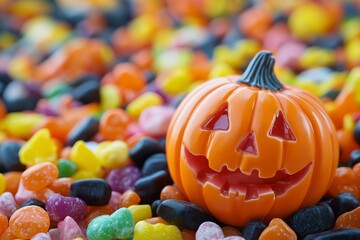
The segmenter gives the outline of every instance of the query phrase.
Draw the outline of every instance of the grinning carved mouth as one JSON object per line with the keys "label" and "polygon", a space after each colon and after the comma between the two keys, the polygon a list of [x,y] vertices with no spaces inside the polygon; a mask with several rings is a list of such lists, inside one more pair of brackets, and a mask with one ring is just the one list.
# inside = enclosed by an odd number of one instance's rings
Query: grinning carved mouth
{"label": "grinning carved mouth", "polygon": [[203,185],[209,183],[218,187],[222,195],[227,197],[231,192],[237,197],[241,195],[245,196],[245,200],[249,200],[258,199],[260,195],[267,194],[270,192],[274,193],[276,197],[283,195],[291,188],[299,183],[309,172],[312,166],[312,162],[299,171],[291,175],[284,169],[278,170],[274,176],[270,178],[263,178],[259,177],[259,171],[256,169],[252,171],[250,175],[243,173],[239,168],[234,171],[229,170],[226,166],[222,167],[221,171],[215,171],[209,167],[208,160],[204,155],[195,155],[185,147],[184,148],[185,157],[191,169],[196,175],[198,181]]}

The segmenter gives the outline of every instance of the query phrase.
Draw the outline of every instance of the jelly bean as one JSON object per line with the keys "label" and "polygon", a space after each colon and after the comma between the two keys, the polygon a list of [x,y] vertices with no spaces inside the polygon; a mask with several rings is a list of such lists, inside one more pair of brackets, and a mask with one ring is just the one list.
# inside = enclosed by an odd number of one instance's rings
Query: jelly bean
{"label": "jelly bean", "polygon": [[271,240],[272,239],[285,239],[283,240],[292,239],[297,239],[297,235],[295,233],[284,221],[279,218],[273,218],[270,223],[268,227],[264,229],[259,238],[259,240],[263,240],[267,239]]}
{"label": "jelly bean", "polygon": [[258,239],[266,227],[265,223],[260,220],[252,220],[246,224],[242,231],[242,235],[245,239],[250,240],[254,240]]}
{"label": "jelly bean", "polygon": [[5,191],[6,187],[6,179],[4,175],[0,173],[0,195]]}
{"label": "jelly bean", "polygon": [[5,191],[7,191],[15,195],[18,189],[18,188],[22,174],[22,172],[8,172],[3,176],[5,176],[6,182],[6,186]]}
{"label": "jelly bean", "polygon": [[39,200],[35,199],[30,199],[26,201],[21,205],[21,207],[32,206],[37,206],[43,208],[45,210],[46,210],[45,207],[45,203]]}
{"label": "jelly bean", "polygon": [[72,97],[76,100],[85,104],[96,102],[99,103],[100,101],[100,93],[99,89],[100,85],[100,79],[96,78],[98,77],[94,75],[86,75],[82,77],[80,84],[77,84],[77,85],[71,92]]}
{"label": "jelly bean", "polygon": [[143,220],[147,219],[152,217],[152,214],[150,205],[132,205],[134,206],[129,206],[128,208],[131,213],[134,220],[135,224],[140,221]]}
{"label": "jelly bean", "polygon": [[58,228],[53,228],[49,230],[48,233],[51,238],[51,240],[60,240],[60,232]]}
{"label": "jelly bean", "polygon": [[160,194],[160,199],[163,200],[169,199],[182,200],[186,200],[184,196],[182,194],[177,187],[169,185],[163,188]]}
{"label": "jelly bean", "polygon": [[202,209],[196,205],[192,203],[186,201],[178,200],[166,200],[162,201],[157,210],[157,214],[161,217],[168,222],[177,226],[187,228],[193,230],[197,230],[200,225],[204,222],[208,221],[212,222],[216,222],[216,220]]}
{"label": "jelly bean", "polygon": [[123,63],[116,65],[112,73],[113,77],[113,82],[119,87],[124,89],[128,91],[138,92],[144,89],[146,83],[144,77],[140,74],[141,72],[135,65],[131,64],[130,64]]}
{"label": "jelly bean", "polygon": [[203,222],[199,227],[196,232],[196,239],[198,240],[202,240],[223,239],[224,237],[224,235],[222,229],[216,223],[205,221],[207,222]]}
{"label": "jelly bean", "polygon": [[[90,149],[86,146],[85,142],[81,141],[77,141],[73,147],[71,151],[71,159],[77,166],[79,170],[84,170],[94,174],[95,175],[102,176],[103,173],[102,173],[100,161]],[[79,171],[72,176],[74,178],[80,178],[75,176]]]}
{"label": "jelly bean", "polygon": [[125,137],[126,131],[128,126],[131,121],[131,118],[129,114],[125,111],[121,109],[110,109],[106,111],[105,111],[100,121],[100,127],[99,131],[105,138],[109,140],[124,139]]}
{"label": "jelly bean", "polygon": [[292,228],[299,238],[303,238],[310,234],[322,232],[331,229],[334,225],[335,221],[335,217],[333,212],[331,208],[326,204],[321,205],[313,206],[306,207],[299,210],[295,213],[290,216],[287,221],[288,225]]}
{"label": "jelly bean", "polygon": [[34,165],[38,163],[47,162],[55,162],[57,159],[57,146],[51,138],[49,130],[45,129],[41,129],[34,134],[21,148],[19,152],[20,162],[27,165]]}
{"label": "jelly bean", "polygon": [[170,224],[160,217],[151,217],[153,218],[144,219],[144,221],[150,224],[155,224],[160,223],[168,225],[170,225]]}
{"label": "jelly bean", "polygon": [[113,169],[123,167],[129,163],[128,158],[128,147],[126,143],[122,141],[118,140],[110,142],[111,141],[104,141],[98,144],[94,151],[95,155],[97,156],[100,161],[102,166],[108,169]]}
{"label": "jelly bean", "polygon": [[130,206],[139,204],[141,199],[140,200],[140,196],[135,192],[131,190],[128,190],[124,192],[119,200],[119,207],[128,207]]}
{"label": "jelly bean", "polygon": [[9,227],[12,234],[19,238],[23,238],[28,239],[34,237],[37,233],[44,232],[48,232],[50,225],[50,220],[49,216],[46,211],[41,208],[37,206],[28,206],[19,209],[12,214],[9,221]]}
{"label": "jelly bean", "polygon": [[4,192],[0,197],[0,212],[9,218],[17,209],[16,201],[15,201],[14,197],[11,193],[7,192]]}
{"label": "jelly bean", "polygon": [[182,240],[182,238],[180,230],[175,226],[171,225],[167,225],[160,223],[152,225],[147,223],[144,221],[140,221],[135,225],[134,236],[133,240],[138,240],[147,239],[152,240],[159,239],[160,235],[162,239]]}
{"label": "jelly bean", "polygon": [[58,227],[60,235],[60,240],[63,240],[74,239],[78,237],[80,237],[84,239],[86,238],[85,236],[76,222],[71,216],[66,216],[63,221],[62,221],[58,223]]}
{"label": "jelly bean", "polygon": [[58,194],[53,194],[53,195],[49,197],[46,203],[46,209],[49,215],[51,220],[57,222],[64,220],[66,216],[70,216],[72,218],[77,221],[85,218],[87,211],[87,206],[85,202],[79,198],[75,197],[64,197]]}
{"label": "jelly bean", "polygon": [[152,215],[153,216],[155,217],[158,216],[157,211],[158,206],[160,205],[162,201],[159,199],[156,200],[151,203]]}
{"label": "jelly bean", "polygon": [[344,213],[337,218],[335,224],[335,229],[342,228],[353,228],[360,229],[360,207],[358,207],[350,211]]}
{"label": "jelly bean", "polygon": [[57,166],[53,163],[49,162],[45,162],[33,166],[29,168],[23,172],[21,180],[24,187],[28,190],[33,191],[37,191],[42,189],[46,187],[52,183],[58,176],[58,170]]}
{"label": "jelly bean", "polygon": [[67,145],[73,146],[78,140],[88,141],[98,132],[99,128],[99,122],[96,118],[92,117],[87,117],[80,122],[76,125],[74,127],[69,134],[67,138]]}
{"label": "jelly bean", "polygon": [[126,239],[132,236],[134,231],[134,222],[132,216],[130,212],[127,208],[121,208],[110,215],[103,215],[96,218],[91,221],[87,229],[86,233],[89,239],[90,240],[97,240],[118,238],[122,239]]}
{"label": "jelly bean", "polygon": [[162,104],[163,100],[160,95],[157,94],[153,92],[148,92],[141,95],[128,104],[126,110],[132,117],[137,118],[139,117],[142,111],[149,107],[154,106],[158,106]]}
{"label": "jelly bean", "polygon": [[169,107],[161,106],[156,106],[154,107],[150,107],[141,112],[138,122],[140,127],[144,133],[150,136],[157,137],[161,136],[165,136],[172,117],[174,113],[174,109]]}
{"label": "jelly bean", "polygon": [[141,176],[140,170],[137,167],[133,166],[126,166],[126,167],[115,169],[110,171],[106,178],[106,180],[109,184],[114,192],[115,191],[116,191],[120,193],[124,193],[125,191],[130,189],[134,189],[135,183]]}
{"label": "jelly bean", "polygon": [[330,200],[329,205],[334,213],[335,214],[335,218],[337,218],[344,213],[352,210],[360,206],[359,200],[355,198],[355,196],[350,193],[340,193],[340,194],[336,196]]}
{"label": "jelly bean", "polygon": [[338,229],[334,230],[331,230],[319,233],[311,234],[305,237],[304,240],[324,240],[328,239],[332,240],[341,239],[358,239],[360,236],[360,230],[356,229]]}
{"label": "jelly bean", "polygon": [[351,168],[355,166],[356,164],[360,162],[360,150],[355,150],[351,152],[350,157],[347,163],[349,168],[350,166]]}
{"label": "jelly bean", "polygon": [[82,180],[74,181],[71,185],[70,192],[70,196],[79,198],[85,201],[86,204],[92,206],[100,206],[108,204],[111,196],[111,188],[110,186],[105,180],[101,179],[85,179],[87,180]]}
{"label": "jelly bean", "polygon": [[39,95],[33,94],[30,93],[26,87],[24,83],[17,81],[11,81],[6,87],[3,93],[3,99],[2,99],[7,110],[7,112],[18,112],[35,109],[37,102],[40,98]]}
{"label": "jelly bean", "polygon": [[162,189],[167,185],[168,185],[172,184],[172,180],[168,172],[161,170],[149,176],[143,177],[137,180],[135,184],[135,190],[139,195],[141,199],[141,203],[149,204],[153,202],[155,200],[160,198],[160,194]]}
{"label": "jelly bean", "polygon": [[227,236],[229,237],[225,237],[224,240],[246,240],[242,237],[238,236]]}
{"label": "jelly bean", "polygon": [[20,150],[21,146],[18,142],[10,141],[5,141],[7,142],[3,142],[0,146],[0,168],[2,168],[5,170],[2,172],[17,171],[24,171],[27,167],[21,163],[18,155]]}
{"label": "jelly bean", "polygon": [[163,170],[168,171],[167,161],[166,159],[166,155],[162,153],[157,153],[147,158],[142,168],[142,176],[148,176],[160,170]]}
{"label": "jelly bean", "polygon": [[235,74],[236,73],[234,69],[230,66],[228,64],[222,63],[218,63],[213,66],[214,67],[210,70],[209,77],[210,79],[214,78],[226,76]]}
{"label": "jelly bean", "polygon": [[134,164],[140,168],[141,168],[146,160],[147,159],[153,155],[157,153],[164,153],[164,148],[160,146],[160,144],[154,140],[149,138],[143,138],[132,148],[129,151],[129,156],[134,163]]}
{"label": "jelly bean", "polygon": [[22,181],[20,181],[19,185],[18,190],[15,195],[15,199],[18,204],[22,204],[29,199],[34,198],[45,202],[49,196],[51,196],[54,192],[50,189],[46,187],[38,191],[31,191],[26,189],[23,185]]}
{"label": "jelly bean", "polygon": [[78,169],[76,164],[72,161],[65,159],[61,159],[57,162],[57,166],[59,174],[59,178],[67,177],[71,177]]}

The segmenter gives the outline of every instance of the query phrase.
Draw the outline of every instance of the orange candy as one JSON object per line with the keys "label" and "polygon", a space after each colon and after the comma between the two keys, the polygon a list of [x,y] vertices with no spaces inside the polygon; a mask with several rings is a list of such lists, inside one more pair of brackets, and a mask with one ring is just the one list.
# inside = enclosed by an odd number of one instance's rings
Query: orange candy
{"label": "orange candy", "polygon": [[355,141],[353,137],[353,133],[350,131],[343,129],[339,130],[337,130],[337,136],[341,149],[340,161],[346,163],[348,160],[352,151],[360,147]]}
{"label": "orange candy", "polygon": [[358,207],[353,210],[348,212],[346,212],[344,213],[337,218],[334,229],[343,228],[353,228],[360,229],[360,207]]}
{"label": "orange candy", "polygon": [[196,232],[192,230],[187,229],[183,229],[181,232],[181,237],[182,235],[183,240],[195,240]]}
{"label": "orange candy", "polygon": [[225,237],[230,236],[239,236],[241,235],[239,230],[237,228],[229,226],[224,226],[223,228],[222,226],[222,230],[223,232]]}
{"label": "orange candy", "polygon": [[109,205],[104,205],[106,206],[92,207],[88,208],[88,213],[85,219],[85,222],[86,226],[95,218],[102,215],[111,215],[114,211],[113,207],[112,207]]}
{"label": "orange candy", "polygon": [[6,181],[6,187],[5,191],[10,192],[14,195],[15,195],[18,189],[22,174],[22,172],[18,172],[12,171],[13,172],[8,172],[4,174]]}
{"label": "orange candy", "polygon": [[340,167],[336,169],[336,172],[334,178],[331,184],[328,192],[331,196],[335,196],[339,194],[339,193],[346,192],[352,193],[359,201],[360,199],[360,191],[358,183],[358,180],[354,172],[351,168],[347,167]]}
{"label": "orange candy", "polygon": [[8,227],[8,220],[6,216],[4,214],[0,213],[0,237],[3,234]]}
{"label": "orange candy", "polygon": [[49,230],[50,226],[50,218],[48,214],[45,210],[40,207],[36,206],[28,206],[21,208],[14,212],[10,219],[9,223],[9,227],[12,234],[19,238],[29,239],[36,235],[36,234],[44,232],[45,234]]}
{"label": "orange candy", "polygon": [[119,200],[119,208],[124,207],[128,207],[134,205],[138,205],[140,202],[140,196],[135,192],[131,190],[126,190],[122,195]]}
{"label": "orange candy", "polygon": [[186,200],[182,194],[178,189],[178,188],[174,186],[168,185],[163,188],[160,195],[160,199],[163,200],[171,199],[182,200]]}
{"label": "orange candy", "polygon": [[100,123],[100,130],[99,130],[103,137],[104,137],[109,140],[124,139],[126,132],[126,130],[128,126],[131,121],[131,119],[127,112],[121,109],[110,109],[105,112],[102,117]]}
{"label": "orange candy", "polygon": [[269,224],[269,225],[261,234],[259,238],[259,240],[294,240],[298,239],[296,234],[282,219],[278,218],[274,218]]}
{"label": "orange candy", "polygon": [[65,178],[59,178],[54,180],[49,186],[50,189],[54,191],[54,192],[62,195],[63,196],[69,196],[70,194],[70,188],[73,181],[73,179],[72,178],[68,178],[64,177]]}
{"label": "orange candy", "polygon": [[52,163],[48,162],[44,162],[33,166],[24,171],[21,179],[24,187],[28,190],[33,191],[37,191],[42,189],[51,184],[58,176],[58,169],[56,165]]}

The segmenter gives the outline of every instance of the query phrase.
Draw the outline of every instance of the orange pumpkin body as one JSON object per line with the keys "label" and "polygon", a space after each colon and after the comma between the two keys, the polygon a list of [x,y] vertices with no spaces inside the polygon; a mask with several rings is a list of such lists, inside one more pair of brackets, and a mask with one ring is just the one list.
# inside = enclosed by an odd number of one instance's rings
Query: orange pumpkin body
{"label": "orange pumpkin body", "polygon": [[263,51],[256,55],[242,76],[231,76],[208,81],[190,93],[178,107],[168,130],[166,149],[170,173],[175,183],[183,194],[191,201],[205,209],[222,222],[236,226],[243,226],[252,219],[270,220],[275,217],[284,218],[299,208],[318,202],[328,189],[338,164],[339,150],[335,129],[320,101],[309,93],[297,88],[281,84],[276,78],[273,72],[274,60],[269,52]]}

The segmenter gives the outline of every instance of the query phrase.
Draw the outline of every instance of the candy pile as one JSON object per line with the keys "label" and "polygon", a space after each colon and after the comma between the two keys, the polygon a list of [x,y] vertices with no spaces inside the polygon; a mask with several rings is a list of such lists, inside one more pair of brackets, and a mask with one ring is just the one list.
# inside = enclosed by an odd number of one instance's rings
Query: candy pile
{"label": "candy pile", "polygon": [[[60,0],[0,0],[0,239],[68,240],[147,239],[234,239],[331,239],[360,238],[360,1],[289,1],[273,0],[259,1],[233,0],[84,0],[80,1]],[[340,146],[340,163],[327,194],[319,204],[301,209],[285,219],[275,218],[268,222],[254,219],[241,227],[228,226],[220,222],[203,209],[187,200],[173,183],[167,165],[165,150],[167,128],[176,108],[186,94],[200,84],[212,78],[242,73],[253,56],[263,48],[272,51],[277,61],[275,68],[277,76],[285,83],[307,89],[322,100],[336,128]]]}

